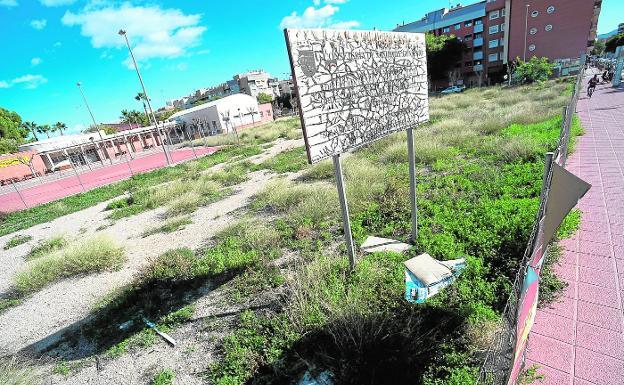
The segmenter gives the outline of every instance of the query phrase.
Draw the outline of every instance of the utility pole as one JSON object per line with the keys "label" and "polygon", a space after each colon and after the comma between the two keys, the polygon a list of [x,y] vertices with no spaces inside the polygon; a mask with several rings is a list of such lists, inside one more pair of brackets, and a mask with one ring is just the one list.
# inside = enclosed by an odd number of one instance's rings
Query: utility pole
{"label": "utility pole", "polygon": [[[95,119],[82,88],[82,83],[77,81],[77,85],[83,98],[86,107],[92,119],[95,128],[96,128],[101,141],[102,141],[103,144],[103,138],[101,134],[100,128]],[[104,161],[105,160],[101,159],[100,160],[103,166],[104,165]],[[112,165],[113,163],[112,159],[109,158],[109,159]]]}
{"label": "utility pole", "polygon": [[[143,90],[143,94],[156,128],[158,131],[158,126],[156,117],[151,106],[150,100],[148,95],[144,84],[136,61],[132,51],[126,31],[121,28],[118,33],[119,35],[124,37],[131,57],[139,79],[141,85]],[[167,165],[171,165],[171,158],[169,152],[168,152],[163,140],[161,138],[161,145],[165,154]]]}

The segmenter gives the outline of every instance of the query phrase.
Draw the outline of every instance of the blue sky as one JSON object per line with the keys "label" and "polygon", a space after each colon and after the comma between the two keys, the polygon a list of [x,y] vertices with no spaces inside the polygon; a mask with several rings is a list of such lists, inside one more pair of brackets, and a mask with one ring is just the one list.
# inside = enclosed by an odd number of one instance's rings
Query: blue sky
{"label": "blue sky", "polygon": [[[141,64],[141,71],[155,107],[163,106],[166,100],[185,95],[200,87],[207,87],[229,79],[236,73],[260,67],[281,78],[290,70],[281,27],[288,26],[352,28],[390,30],[398,23],[411,21],[421,17],[428,11],[449,5],[447,0],[310,0],[280,1],[236,0],[172,1],[48,0],[0,0],[0,22],[3,38],[0,72],[0,106],[18,112],[24,120],[33,120],[40,124],[62,121],[75,131],[90,125],[90,119],[75,83],[80,80],[98,122],[116,122],[121,109],[141,109],[133,97],[140,89],[136,74],[129,66],[127,49],[123,40],[116,32],[121,26],[126,30]],[[620,0],[604,0],[598,33],[608,32],[616,28],[624,12],[624,3]]]}

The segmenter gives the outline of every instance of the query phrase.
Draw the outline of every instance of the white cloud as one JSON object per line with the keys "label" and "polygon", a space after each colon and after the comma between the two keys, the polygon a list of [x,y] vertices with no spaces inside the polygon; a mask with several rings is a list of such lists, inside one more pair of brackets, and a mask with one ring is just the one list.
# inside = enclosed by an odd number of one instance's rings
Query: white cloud
{"label": "white cloud", "polygon": [[41,75],[36,75],[28,74],[13,79],[8,81],[0,81],[0,88],[7,88],[11,87],[15,85],[21,85],[27,89],[34,89],[43,84],[47,83],[47,79]]}
{"label": "white cloud", "polygon": [[45,19],[38,19],[40,20],[34,19],[36,20],[31,20],[30,25],[33,28],[39,30],[41,30],[46,27],[47,23],[47,20]]}
{"label": "white cloud", "polygon": [[[334,21],[333,16],[339,11],[339,7],[328,4],[318,9],[312,6],[309,7],[299,16],[295,10],[290,15],[283,18],[280,24],[280,28],[322,28],[345,29],[349,29],[361,25],[356,21]],[[337,0],[328,0],[332,2]]]}
{"label": "white cloud", "polygon": [[[350,0],[324,0],[324,3],[327,4],[344,4],[348,2]],[[313,4],[316,6],[318,6],[323,2],[320,0],[313,0]]]}
{"label": "white cloud", "polygon": [[0,0],[0,7],[14,7],[18,5],[17,1],[15,0]]}
{"label": "white cloud", "polygon": [[55,47],[59,47],[63,44],[59,41],[56,42],[52,45]]}
{"label": "white cloud", "polygon": [[[124,48],[125,44],[124,38],[117,34],[120,29],[126,30],[131,43],[133,47],[133,51],[138,61],[146,61],[152,58],[172,58],[186,54],[188,49],[197,45],[206,28],[199,25],[201,16],[196,14],[187,15],[176,9],[163,9],[158,6],[136,6],[126,3],[118,7],[107,5],[102,8],[88,8],[79,13],[66,12],[62,19],[63,24],[70,26],[80,26],[82,35],[91,39],[91,43],[94,48]],[[129,57],[125,63],[130,66]]]}
{"label": "white cloud", "polygon": [[31,64],[33,67],[39,65],[42,61],[42,59],[38,57],[35,57],[31,59]]}
{"label": "white cloud", "polygon": [[53,7],[73,4],[76,0],[40,0],[40,3],[45,6],[49,7]]}

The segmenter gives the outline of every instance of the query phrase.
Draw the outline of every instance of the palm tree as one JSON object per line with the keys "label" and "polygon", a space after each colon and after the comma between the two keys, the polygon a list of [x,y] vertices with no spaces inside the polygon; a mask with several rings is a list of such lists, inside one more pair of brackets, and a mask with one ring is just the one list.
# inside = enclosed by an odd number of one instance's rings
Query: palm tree
{"label": "palm tree", "polygon": [[45,124],[37,127],[37,132],[41,134],[46,134],[47,138],[51,137],[49,135],[49,134],[52,130],[52,129],[49,124]]}
{"label": "palm tree", "polygon": [[23,128],[28,132],[32,134],[36,142],[38,139],[36,135],[38,125],[33,121],[29,121],[31,122],[24,122],[22,125]]}
{"label": "palm tree", "polygon": [[67,129],[67,127],[65,123],[60,122],[56,122],[54,126],[54,131],[59,131],[61,135],[62,137],[63,135],[63,131]]}
{"label": "palm tree", "polygon": [[147,99],[144,93],[140,92],[135,96],[135,100],[140,101],[142,102],[145,113],[145,115],[148,119],[148,124],[151,124],[151,121],[150,116],[147,111],[146,103],[145,103]]}

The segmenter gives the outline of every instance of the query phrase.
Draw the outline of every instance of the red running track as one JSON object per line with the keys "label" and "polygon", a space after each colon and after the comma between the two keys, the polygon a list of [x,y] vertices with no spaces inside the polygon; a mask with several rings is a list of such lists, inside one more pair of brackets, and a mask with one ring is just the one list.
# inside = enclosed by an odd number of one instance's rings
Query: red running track
{"label": "red running track", "polygon": [[[8,193],[0,196],[0,212],[10,212],[22,210],[26,208],[22,201],[22,197],[29,208],[57,200],[65,197],[83,192],[83,186],[86,191],[132,177],[131,176],[130,167],[135,174],[142,173],[163,167],[167,164],[163,152],[159,152],[130,160],[130,166],[125,161],[91,171],[79,173],[80,183],[75,174],[70,174],[63,178],[20,190],[21,199],[17,192]],[[180,150],[171,151],[172,163],[180,163],[194,158],[194,154],[191,148],[178,149]],[[218,150],[213,147],[195,147],[197,157],[213,153]]]}

